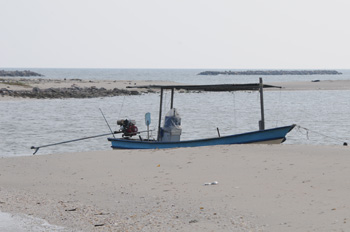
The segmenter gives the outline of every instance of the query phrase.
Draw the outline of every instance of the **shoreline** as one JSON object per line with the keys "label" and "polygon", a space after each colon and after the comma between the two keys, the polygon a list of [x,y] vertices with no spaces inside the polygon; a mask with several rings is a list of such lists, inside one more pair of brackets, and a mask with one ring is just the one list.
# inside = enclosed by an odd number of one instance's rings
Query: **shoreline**
{"label": "shoreline", "polygon": [[[0,87],[1,94],[0,101],[5,101],[31,99],[50,98],[54,99],[65,98],[81,98],[102,97],[106,97],[122,95],[127,95],[144,94],[157,92],[157,90],[130,88],[126,88],[127,86],[140,85],[175,85],[180,83],[165,81],[156,81],[148,80],[144,81],[124,80],[95,80],[69,79],[48,79],[38,78],[34,79],[22,78],[13,78],[7,79],[1,78]],[[289,82],[266,82],[265,84],[280,86],[283,87],[280,89],[265,89],[265,91],[302,91],[311,90],[315,91],[320,90],[350,90],[350,80],[325,80],[314,82],[309,81]],[[24,98],[19,96],[33,96]],[[8,92],[13,92],[11,97]],[[14,97],[13,95],[17,95],[19,97]]]}
{"label": "shoreline", "polygon": [[[349,147],[339,146],[286,145],[232,145],[222,146],[160,150],[115,150],[5,158],[0,159],[0,211],[12,213],[23,213],[46,220],[53,225],[62,226],[77,231],[230,231],[234,230],[241,231],[346,231],[350,229],[349,218],[348,189],[347,185],[350,168],[346,165],[350,162]],[[218,181],[217,185],[207,186],[203,183]]]}

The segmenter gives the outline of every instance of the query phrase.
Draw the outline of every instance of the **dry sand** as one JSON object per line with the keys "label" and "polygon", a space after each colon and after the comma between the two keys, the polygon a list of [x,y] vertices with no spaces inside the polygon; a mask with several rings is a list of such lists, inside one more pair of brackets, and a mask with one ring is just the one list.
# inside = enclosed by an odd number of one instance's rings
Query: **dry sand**
{"label": "dry sand", "polygon": [[[271,231],[350,231],[350,205],[349,201],[350,185],[350,147],[335,146],[282,145],[233,145],[209,147],[162,150],[116,150],[8,158],[0,158],[0,211],[14,213],[23,213],[42,218],[55,225],[61,225],[79,231]],[[204,183],[218,181],[218,185],[204,185]]]}

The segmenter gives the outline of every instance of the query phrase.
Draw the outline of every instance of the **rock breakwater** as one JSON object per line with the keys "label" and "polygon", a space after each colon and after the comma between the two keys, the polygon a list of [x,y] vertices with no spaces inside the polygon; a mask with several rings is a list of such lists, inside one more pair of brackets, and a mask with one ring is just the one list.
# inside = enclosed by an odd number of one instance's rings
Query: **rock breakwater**
{"label": "rock breakwater", "polygon": [[38,73],[27,70],[21,71],[15,70],[17,71],[10,71],[0,70],[0,76],[7,77],[24,77],[39,76],[43,76],[43,75]]}
{"label": "rock breakwater", "polygon": [[7,96],[12,97],[25,98],[48,99],[53,99],[60,98],[58,99],[69,98],[87,98],[108,97],[124,95],[137,95],[141,94],[137,91],[131,91],[123,89],[113,88],[115,89],[109,89],[93,87],[87,87],[83,88],[79,87],[63,88],[54,88],[42,89],[35,87],[30,90],[12,90],[5,88],[0,89],[0,95],[4,97]]}
{"label": "rock breakwater", "polygon": [[197,75],[338,75],[342,74],[342,73],[335,70],[249,70],[245,71],[207,71],[201,72]]}

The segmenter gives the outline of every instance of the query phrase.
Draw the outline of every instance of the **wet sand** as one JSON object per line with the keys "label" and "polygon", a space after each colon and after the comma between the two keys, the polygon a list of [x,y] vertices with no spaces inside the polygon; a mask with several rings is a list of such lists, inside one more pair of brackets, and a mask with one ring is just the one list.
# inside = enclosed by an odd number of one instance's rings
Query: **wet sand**
{"label": "wet sand", "polygon": [[[350,189],[350,154],[349,147],[343,146],[276,145],[233,145],[223,146],[161,150],[114,150],[7,158],[0,158],[0,210],[4,212],[23,213],[47,220],[49,223],[79,231],[273,231],[350,231],[350,204],[348,200]],[[218,181],[216,185],[204,185]]]}

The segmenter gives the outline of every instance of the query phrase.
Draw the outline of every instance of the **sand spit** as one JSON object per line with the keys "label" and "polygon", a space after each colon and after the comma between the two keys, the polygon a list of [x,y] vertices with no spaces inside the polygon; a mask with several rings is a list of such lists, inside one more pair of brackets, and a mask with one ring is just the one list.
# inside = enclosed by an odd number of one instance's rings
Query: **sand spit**
{"label": "sand spit", "polygon": [[[0,210],[4,212],[23,213],[44,219],[54,225],[70,228],[75,231],[277,231],[350,231],[350,206],[348,199],[349,193],[350,157],[349,146],[270,145],[234,145],[227,146],[161,150],[116,150],[9,158],[2,158],[0,164]],[[215,181],[219,183],[212,185],[204,185]]]}
{"label": "sand spit", "polygon": [[[116,80],[93,80],[71,79],[49,79],[39,78],[35,79],[23,78],[0,78],[0,100],[4,101],[20,99],[32,99],[23,97],[44,98],[80,98],[101,97],[123,95],[130,95],[146,93],[152,93],[158,90],[151,90],[134,88],[126,88],[127,86],[146,85],[158,85],[181,84],[179,83],[164,81],[138,81]],[[264,91],[289,91],[312,90],[350,90],[350,80],[324,80],[320,81],[280,82],[267,82],[265,83],[283,87],[280,89],[267,89]]]}
{"label": "sand spit", "polygon": [[175,82],[144,80],[146,81],[140,80],[136,81],[126,80],[94,80],[72,79],[57,79],[35,78],[0,78],[0,88],[6,88],[14,90],[24,90],[32,88],[48,89],[49,88],[65,88],[74,87],[87,88],[92,87],[101,88],[105,88],[110,90],[116,88],[124,89],[128,86],[139,85],[148,85],[167,84],[171,84]]}
{"label": "sand spit", "polygon": [[49,98],[80,98],[107,97],[123,95],[135,95],[145,93],[153,93],[155,90],[126,88],[127,86],[144,85],[175,84],[174,82],[162,81],[135,81],[113,80],[93,80],[71,79],[49,79],[39,78],[35,79],[23,78],[0,78],[0,100],[32,99]]}
{"label": "sand spit", "polygon": [[[315,80],[316,81],[311,81],[305,82],[307,81],[289,82],[279,82],[267,83],[270,84],[278,86],[280,86],[283,88],[280,90],[293,91],[314,90],[350,90],[350,80],[323,80],[319,81]],[[266,89],[266,91],[273,90],[271,89]]]}

